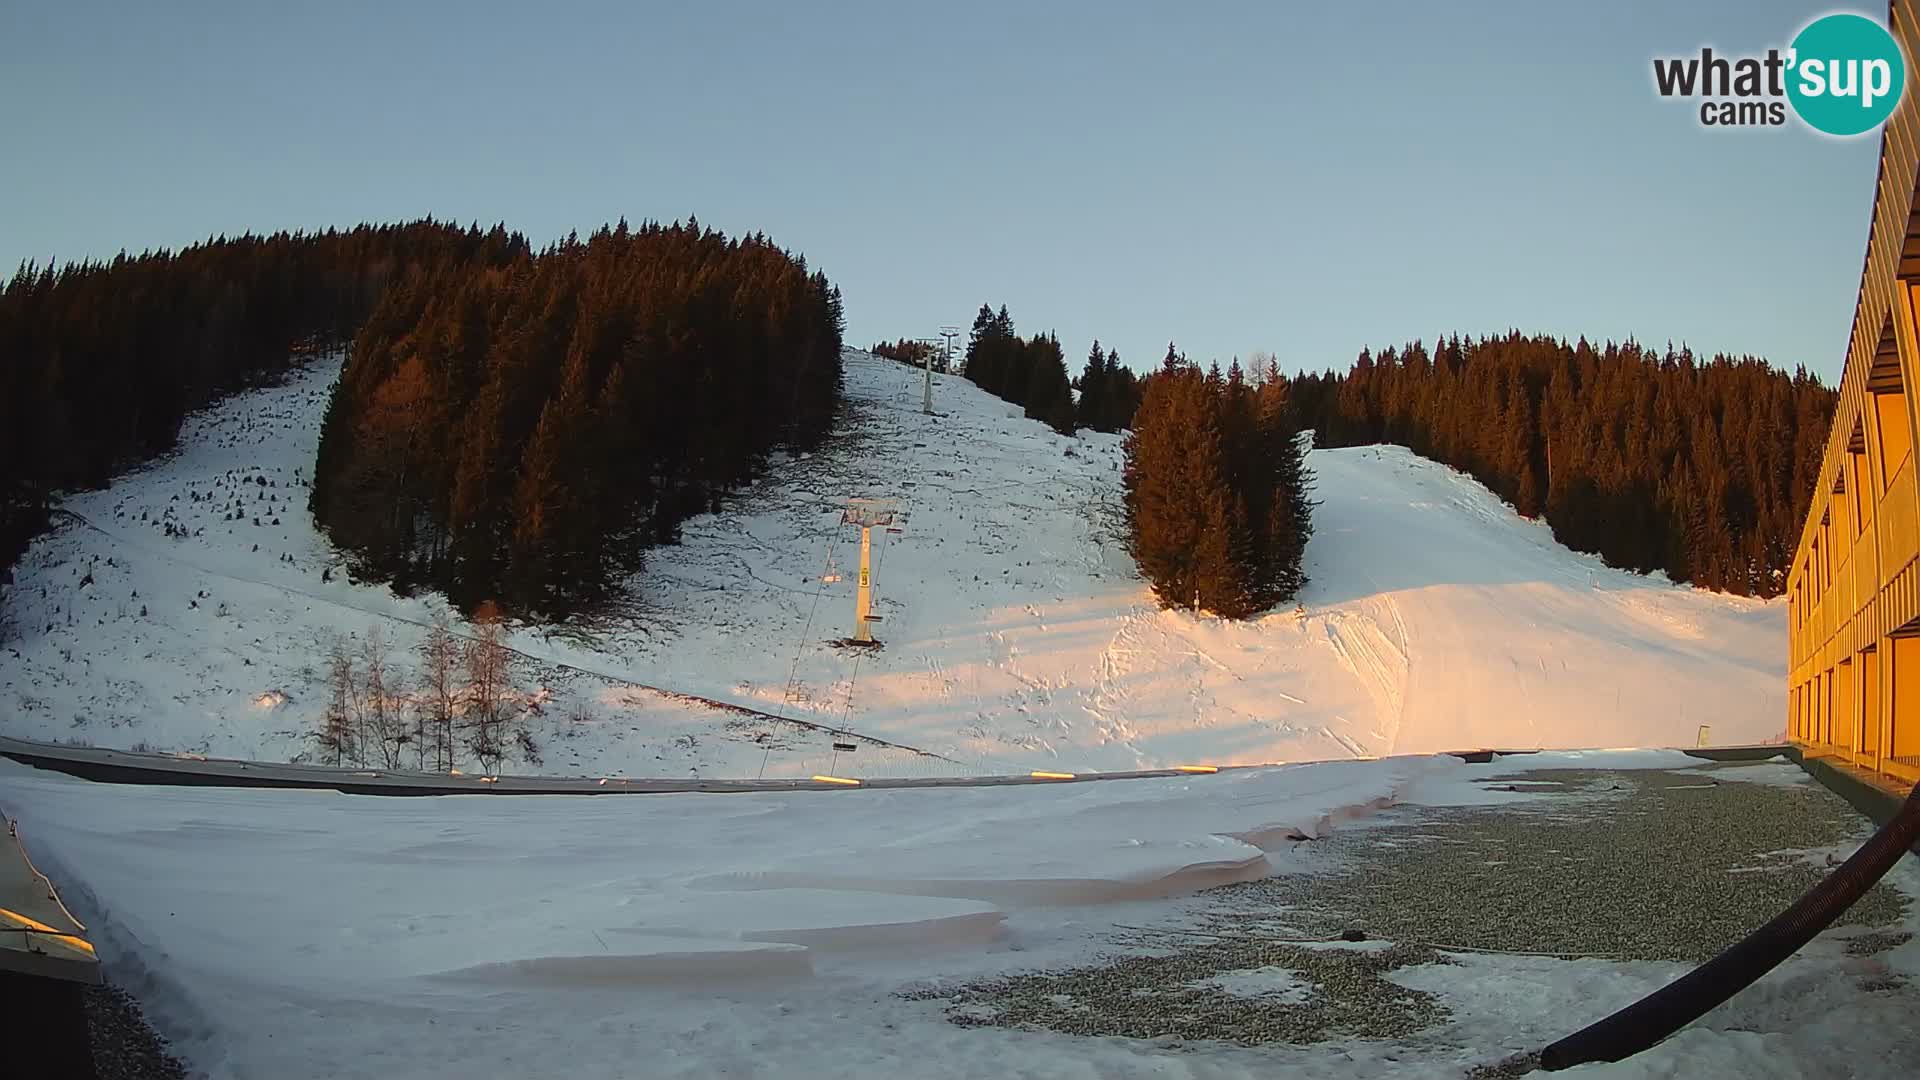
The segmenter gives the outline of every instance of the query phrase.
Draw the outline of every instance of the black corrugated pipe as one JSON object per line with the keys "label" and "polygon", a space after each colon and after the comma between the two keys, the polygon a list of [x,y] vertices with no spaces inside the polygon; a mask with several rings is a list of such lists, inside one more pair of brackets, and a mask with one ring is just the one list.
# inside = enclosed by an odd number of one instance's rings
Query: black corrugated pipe
{"label": "black corrugated pipe", "polygon": [[1849,859],[1777,917],[1693,971],[1635,1003],[1547,1047],[1539,1057],[1542,1069],[1558,1070],[1593,1061],[1617,1061],[1647,1049],[1733,996],[1793,954],[1847,910],[1920,840],[1920,787],[1916,787],[1893,817]]}

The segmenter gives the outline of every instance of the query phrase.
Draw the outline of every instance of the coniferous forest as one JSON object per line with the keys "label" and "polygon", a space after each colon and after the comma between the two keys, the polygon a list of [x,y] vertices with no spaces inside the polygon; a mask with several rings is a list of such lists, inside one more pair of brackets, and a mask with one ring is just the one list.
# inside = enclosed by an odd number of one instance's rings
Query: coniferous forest
{"label": "coniferous forest", "polygon": [[1078,426],[1111,433],[1129,428],[1140,402],[1141,390],[1138,378],[1130,368],[1122,366],[1117,350],[1103,350],[1096,339],[1092,345],[1081,374],[1072,384],[1079,392],[1076,408]]}
{"label": "coniferous forest", "polygon": [[[522,610],[570,611],[598,600],[649,544],[674,540],[676,525],[746,478],[773,447],[814,445],[829,425],[838,393],[841,311],[837,289],[759,235],[733,241],[695,224],[609,229],[535,253],[521,235],[423,220],[399,225],[215,239],[188,248],[54,267],[23,266],[0,291],[0,565],[8,568],[45,521],[53,492],[102,484],[123,468],[171,448],[185,413],[283,369],[305,351],[356,343],[324,431],[311,508],[367,575],[444,589],[463,605],[496,598]],[[1391,441],[1470,473],[1526,515],[1544,517],[1562,543],[1624,567],[1743,595],[1778,595],[1810,491],[1835,394],[1803,371],[1787,375],[1758,360],[1512,334],[1364,352],[1346,374],[1299,374],[1275,390],[1270,370],[1216,380],[1179,359],[1143,381],[1097,342],[1072,381],[1055,335],[1017,336],[1008,310],[981,306],[966,349],[965,377],[1064,433],[1155,425],[1166,438],[1172,403],[1207,386],[1208,408],[1184,404],[1201,457],[1245,391],[1261,416],[1285,395],[1290,425],[1311,428],[1323,447]],[[1210,516],[1229,521],[1227,552],[1212,563],[1213,611],[1258,610],[1299,587],[1291,538],[1305,530],[1260,518],[1269,482],[1222,452]],[[1175,564],[1147,570],[1171,603],[1187,604],[1196,569]],[[874,351],[917,363],[924,345],[903,338]],[[1135,511],[1156,479],[1143,471],[1127,494]],[[1147,411],[1148,384],[1159,381],[1165,398]],[[1274,423],[1234,424],[1272,440]],[[1233,525],[1237,499],[1255,516]]]}
{"label": "coniferous forest", "polygon": [[1293,404],[1322,447],[1390,442],[1468,472],[1527,516],[1541,516],[1568,548],[1600,554],[1610,565],[1642,572],[1664,570],[1672,579],[1732,593],[1768,597],[1781,593],[1810,497],[1836,395],[1801,369],[1790,375],[1752,357],[1699,359],[1685,349],[1657,351],[1634,343],[1594,345],[1515,333],[1477,340],[1450,337],[1429,348],[1421,342],[1361,355],[1346,374],[1304,374],[1292,378]]}
{"label": "coniferous forest", "polygon": [[352,356],[329,408],[316,467],[312,511],[365,574],[404,586],[435,585],[466,606],[497,598],[530,610],[569,611],[598,598],[646,544],[673,540],[676,524],[746,477],[773,446],[809,447],[825,433],[838,400],[841,298],[825,278],[759,235],[734,241],[696,224],[609,229],[535,253],[520,234],[422,221],[398,225],[214,239],[185,249],[54,267],[23,266],[0,292],[0,568],[7,571],[46,522],[55,492],[101,485],[122,469],[172,449],[185,415],[231,391],[280,374],[306,354],[354,342]]}
{"label": "coniferous forest", "polygon": [[903,338],[890,342],[878,342],[867,350],[875,355],[915,367],[931,366],[933,371],[945,373],[948,369],[942,348],[925,341]]}
{"label": "coniferous forest", "polygon": [[360,332],[325,417],[310,508],[333,540],[354,555],[362,572],[407,587],[432,586],[465,607],[496,599],[516,610],[553,614],[589,607],[638,566],[645,546],[676,541],[681,521],[712,509],[776,448],[809,449],[828,433],[839,397],[843,315],[839,291],[799,259],[757,235],[734,240],[695,224],[630,228],[622,224],[506,263],[453,263],[390,290]]}
{"label": "coniferous forest", "polygon": [[1223,376],[1217,365],[1204,372],[1169,347],[1164,366],[1145,379],[1126,445],[1124,490],[1129,549],[1163,607],[1193,607],[1236,619],[1257,614],[1293,596],[1306,582],[1301,563],[1311,530],[1310,480],[1290,403],[1288,382],[1269,369],[1249,381],[1236,361]]}
{"label": "coniferous forest", "polygon": [[391,285],[448,262],[499,262],[524,252],[526,242],[498,227],[486,232],[424,220],[407,224],[215,239],[180,250],[45,267],[22,266],[0,293],[0,579],[46,522],[49,496],[58,490],[99,486],[123,468],[173,448],[184,415],[232,390],[283,371],[302,347],[322,348],[348,341]]}
{"label": "coniferous forest", "polygon": [[1052,333],[1020,338],[1005,305],[996,313],[983,303],[974,321],[965,355],[963,375],[983,389],[1011,403],[1022,406],[1026,416],[1046,423],[1062,434],[1073,435],[1077,425],[1076,406],[1060,342]]}

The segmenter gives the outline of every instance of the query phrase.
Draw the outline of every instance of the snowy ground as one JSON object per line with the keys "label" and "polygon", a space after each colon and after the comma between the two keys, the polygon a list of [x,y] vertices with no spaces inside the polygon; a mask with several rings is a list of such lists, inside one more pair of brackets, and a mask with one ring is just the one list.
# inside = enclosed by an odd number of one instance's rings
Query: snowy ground
{"label": "snowy ground", "polygon": [[[1391,806],[1501,803],[1547,796],[1474,782],[1513,768],[1418,755],[1452,748],[1688,745],[1763,741],[1780,735],[1784,607],[1682,589],[1567,552],[1465,477],[1392,447],[1314,452],[1320,500],[1301,604],[1243,624],[1155,608],[1119,542],[1119,439],[1060,437],[958,379],[938,378],[936,417],[920,416],[917,372],[851,352],[844,424],[819,453],[780,462],[728,512],[687,523],[683,545],[657,550],[622,610],[586,624],[516,628],[517,678],[544,761],[509,763],[509,771],[670,776],[912,775],[1328,760],[1215,775],[1065,786],[702,796],[378,799],[324,793],[96,786],[0,762],[0,804],[94,930],[108,965],[192,1066],[216,1076],[660,1075],[671,1076],[1426,1076],[1493,1059],[1672,978],[1674,964],[1493,956],[1396,969],[1391,979],[1435,995],[1454,1019],[1426,1041],[1348,1038],[1309,1047],[1198,1045],[961,1026],[911,991],[1096,962],[1132,927],[1170,925],[1201,889],[1312,869],[1298,838],[1324,836]],[[65,503],[70,522],[27,553],[10,596],[16,626],[0,654],[0,730],[9,735],[273,760],[310,754],[327,639],[381,627],[402,666],[442,603],[352,582],[303,512],[319,416],[338,365],[325,363],[189,420],[179,454]],[[1799,1074],[1847,1036],[1844,1020],[1889,1007],[1844,980],[1859,973],[1824,955],[1730,1028],[1702,1028],[1606,1075]],[[899,532],[876,531],[879,652],[844,652],[858,552],[839,510],[848,496],[895,501]],[[1257,965],[1212,976],[1213,991],[1296,1003],[1307,990],[1296,971]],[[1667,751],[1528,758],[1527,766],[1666,769],[1696,764]],[[1875,979],[1920,975],[1912,942],[1873,959]],[[1807,986],[1832,1020],[1805,1023]]]}
{"label": "snowy ground", "polygon": [[[959,379],[936,376],[936,418],[919,415],[919,373],[855,351],[847,363],[848,415],[832,445],[802,460],[782,461],[730,511],[688,523],[683,546],[655,551],[624,612],[583,625],[519,628],[512,636],[543,762],[510,761],[508,771],[671,776],[918,775],[1336,759],[1483,746],[1548,747],[1682,745],[1767,741],[1782,730],[1784,607],[1714,595],[1608,569],[1556,545],[1545,526],[1521,520],[1472,480],[1394,447],[1313,452],[1320,504],[1301,604],[1244,624],[1156,609],[1118,541],[1120,439],[1091,433],[1067,440]],[[320,363],[284,385],[242,395],[187,422],[179,454],[65,502],[72,524],[38,542],[18,567],[12,640],[0,653],[0,730],[15,736],[283,761],[307,753],[324,696],[321,654],[329,637],[381,627],[403,665],[441,602],[349,582],[303,511],[319,420],[337,364]],[[839,523],[843,499],[891,498],[904,513],[897,533],[875,530],[880,652],[847,652],[828,643],[849,633],[858,533]],[[831,736],[716,706],[715,702],[852,730],[929,753],[868,745],[835,759]]]}
{"label": "snowy ground", "polygon": [[[944,1003],[902,993],[1096,961],[1130,928],[1170,925],[1198,901],[1176,899],[1201,887],[1313,870],[1316,845],[1293,840],[1361,827],[1380,806],[1514,805],[1551,796],[1482,782],[1514,771],[1514,760],[1474,767],[1446,757],[1406,757],[1061,787],[694,796],[383,799],[305,792],[99,786],[0,762],[0,808],[19,818],[23,842],[91,928],[108,968],[191,1066],[217,1077],[613,1076],[1240,1077],[1434,1077],[1536,1046],[1673,978],[1681,964],[1472,955],[1396,969],[1392,982],[1430,993],[1450,1013],[1445,1027],[1394,1039],[1339,1037],[1307,1047],[1088,1037],[952,1024]],[[1868,959],[1849,959],[1836,944],[1813,949],[1728,1007],[1737,1010],[1628,1063],[1583,1071],[1580,1076],[1811,1075],[1843,1059],[1870,1023],[1899,1043],[1920,966],[1920,944],[1909,939]],[[1666,769],[1700,765],[1674,752],[1541,754],[1525,768]],[[1293,972],[1252,967],[1216,977],[1217,990],[1297,1003],[1304,990]],[[1765,765],[1711,774],[1724,782],[1806,783],[1791,770]],[[1920,894],[1920,874],[1909,859],[1892,880],[1910,897]],[[1899,1062],[1860,1058],[1861,1075],[1901,1075]]]}

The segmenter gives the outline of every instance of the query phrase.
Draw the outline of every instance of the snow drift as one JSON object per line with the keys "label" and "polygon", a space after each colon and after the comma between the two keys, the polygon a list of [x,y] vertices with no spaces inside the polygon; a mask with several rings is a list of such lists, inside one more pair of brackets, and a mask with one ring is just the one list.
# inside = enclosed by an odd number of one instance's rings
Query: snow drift
{"label": "snow drift", "polygon": [[[710,1003],[682,1005],[682,994],[792,993],[822,999],[934,956],[962,965],[1006,963],[1002,922],[1015,915],[1023,921],[1021,951],[1084,948],[1120,905],[1268,875],[1271,853],[1233,835],[1295,832],[1423,783],[1458,786],[1473,771],[1454,758],[1405,757],[1072,786],[940,788],[770,795],[357,798],[328,792],[101,785],[0,761],[0,808],[16,820],[34,858],[85,918],[117,978],[156,1011],[155,1020],[195,1066],[223,1076],[500,1074],[517,1071],[453,1034],[475,1023],[565,1034],[598,1057],[618,1058],[617,1048],[581,1020],[573,992],[616,994],[648,1052],[666,1051],[688,1069],[685,1051],[650,1043]],[[691,1072],[710,1076],[721,1047],[695,1046]],[[419,1040],[429,1015],[448,1040]]]}

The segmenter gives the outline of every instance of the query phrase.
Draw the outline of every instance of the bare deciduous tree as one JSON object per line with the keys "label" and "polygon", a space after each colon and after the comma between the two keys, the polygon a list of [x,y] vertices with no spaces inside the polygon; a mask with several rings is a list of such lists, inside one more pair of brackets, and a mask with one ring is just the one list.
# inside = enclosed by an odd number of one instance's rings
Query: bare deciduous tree
{"label": "bare deciduous tree", "polygon": [[435,770],[445,773],[454,767],[454,719],[459,704],[458,671],[463,662],[459,641],[452,635],[447,619],[443,615],[436,618],[419,650],[422,661],[422,699],[416,714],[416,751],[424,770],[429,754]]}
{"label": "bare deciduous tree", "polygon": [[485,603],[473,614],[474,634],[465,649],[468,706],[466,712],[467,746],[484,773],[496,774],[508,748],[506,726],[511,654],[504,644],[504,630],[501,614],[496,604]]}
{"label": "bare deciduous tree", "polygon": [[408,745],[409,735],[401,713],[388,690],[390,650],[381,626],[375,624],[369,628],[363,647],[362,711],[363,727],[362,741],[379,754],[381,764],[387,768],[397,768]]}
{"label": "bare deciduous tree", "polygon": [[1283,379],[1278,367],[1277,358],[1274,353],[1264,350],[1255,350],[1249,356],[1247,367],[1247,381],[1256,388]]}
{"label": "bare deciduous tree", "polygon": [[515,726],[513,735],[522,760],[531,766],[539,766],[543,764],[543,756],[532,732],[524,726]]}
{"label": "bare deciduous tree", "polygon": [[316,736],[323,756],[336,766],[344,764],[357,753],[354,702],[356,681],[352,653],[346,637],[336,634],[329,645],[327,655],[329,700],[320,729]]}

